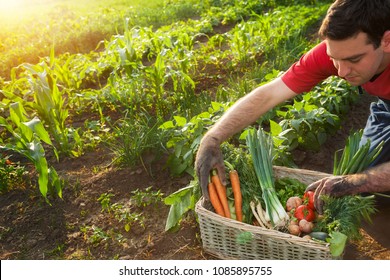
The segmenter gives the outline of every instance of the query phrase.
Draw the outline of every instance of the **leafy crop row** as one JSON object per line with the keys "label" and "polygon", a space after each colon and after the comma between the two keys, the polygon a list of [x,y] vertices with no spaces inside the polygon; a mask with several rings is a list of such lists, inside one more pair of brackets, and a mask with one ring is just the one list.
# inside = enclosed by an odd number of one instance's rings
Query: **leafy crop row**
{"label": "leafy crop row", "polygon": [[[48,162],[48,155],[55,155],[49,159],[61,160],[65,157],[79,157],[89,149],[101,145],[106,145],[115,153],[115,163],[133,165],[142,162],[144,153],[170,153],[169,165],[174,174],[193,173],[193,158],[201,136],[236,99],[244,95],[252,88],[273,78],[316,42],[306,39],[310,28],[318,22],[326,10],[328,1],[292,1],[202,1],[197,5],[198,17],[154,27],[134,26],[134,18],[123,19],[123,31],[100,43],[101,51],[84,54],[69,54],[55,55],[54,47],[49,57],[42,58],[38,64],[22,64],[11,71],[9,80],[0,81],[2,99],[0,104],[2,135],[0,144],[3,151],[22,154],[32,161],[39,172],[40,191],[45,197],[50,189],[60,195],[62,186],[57,174]],[[350,89],[336,80],[331,80],[291,103],[285,104],[263,117],[261,121],[269,124],[277,145],[286,152],[299,145],[318,148],[324,141],[327,134],[338,127],[338,114],[343,113],[350,102]],[[190,2],[180,1],[170,1],[163,5],[183,12]],[[19,108],[19,118],[15,117],[14,108]],[[303,135],[313,135],[307,139]]]}

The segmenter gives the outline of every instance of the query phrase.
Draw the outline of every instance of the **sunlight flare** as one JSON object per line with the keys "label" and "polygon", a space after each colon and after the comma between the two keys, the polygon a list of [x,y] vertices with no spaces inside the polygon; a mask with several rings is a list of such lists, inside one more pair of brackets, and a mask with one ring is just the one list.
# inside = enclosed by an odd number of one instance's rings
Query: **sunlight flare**
{"label": "sunlight flare", "polygon": [[0,8],[2,12],[6,12],[9,11],[14,10],[21,7],[25,2],[27,0],[0,0]]}

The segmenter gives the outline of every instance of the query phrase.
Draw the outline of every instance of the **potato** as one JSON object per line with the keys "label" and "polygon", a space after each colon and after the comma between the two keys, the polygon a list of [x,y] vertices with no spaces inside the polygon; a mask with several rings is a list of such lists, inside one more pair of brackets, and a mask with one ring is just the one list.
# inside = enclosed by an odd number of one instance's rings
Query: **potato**
{"label": "potato", "polygon": [[311,233],[314,227],[314,224],[311,222],[306,221],[308,220],[303,219],[299,221],[299,227],[300,231],[304,232],[305,233]]}
{"label": "potato", "polygon": [[298,236],[301,234],[301,231],[298,225],[291,224],[288,226],[288,230],[290,234]]}
{"label": "potato", "polygon": [[295,197],[291,197],[287,200],[286,205],[286,209],[288,212],[292,210],[293,209],[294,209],[302,204],[302,199],[300,197],[294,196]]}
{"label": "potato", "polygon": [[297,219],[293,217],[294,218],[291,218],[289,223],[291,224],[289,225],[299,225],[299,223],[298,219]]}
{"label": "potato", "polygon": [[302,238],[306,240],[310,240],[313,238],[309,235],[304,235]]}

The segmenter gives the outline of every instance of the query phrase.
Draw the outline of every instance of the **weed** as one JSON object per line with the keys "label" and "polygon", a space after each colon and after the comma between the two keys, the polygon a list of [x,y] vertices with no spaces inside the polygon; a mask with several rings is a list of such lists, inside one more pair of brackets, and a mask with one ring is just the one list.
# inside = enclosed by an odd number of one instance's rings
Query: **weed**
{"label": "weed", "polygon": [[109,213],[110,213],[112,209],[111,198],[112,196],[113,198],[114,194],[108,193],[102,193],[98,199],[99,203],[100,202],[102,209],[101,211],[103,212],[105,211]]}
{"label": "weed", "polygon": [[119,164],[130,166],[134,166],[142,162],[142,156],[146,151],[154,150],[153,154],[158,155],[160,150],[162,150],[161,141],[161,136],[158,132],[158,124],[154,118],[145,112],[139,114],[136,119],[126,117],[116,123],[113,129],[113,137],[110,141],[110,147],[113,151],[115,155],[115,161]]}
{"label": "weed", "polygon": [[58,244],[56,247],[51,250],[49,250],[44,253],[45,257],[45,258],[56,259],[62,259],[64,254],[65,244]]}
{"label": "weed", "polygon": [[8,156],[3,157],[1,153],[0,154],[0,194],[8,192],[8,191],[16,186],[20,186],[26,184],[24,177],[27,171],[26,171],[25,167],[16,163],[13,163]]}
{"label": "weed", "polygon": [[81,227],[80,231],[84,234],[84,238],[87,242],[96,246],[103,242],[104,242],[110,239],[111,237],[110,235],[99,227],[92,225],[94,226],[87,226]]}
{"label": "weed", "polygon": [[[143,213],[134,212],[130,207],[126,207],[123,203],[111,203],[111,198],[114,197],[114,194],[108,193],[102,193],[98,199],[101,204],[102,208],[101,212],[106,212],[110,214],[110,216],[119,222],[124,224],[124,228],[126,231],[130,231],[133,225],[137,224],[143,228],[145,227],[145,218]],[[152,194],[156,197],[160,196],[159,192]]]}
{"label": "weed", "polygon": [[129,209],[122,211],[117,211],[115,215],[115,217],[119,222],[123,222],[124,224],[124,228],[126,232],[130,231],[132,226],[136,224],[137,224],[143,228],[145,228],[145,215],[144,217],[143,213],[129,212]]}
{"label": "weed", "polygon": [[136,189],[135,191],[132,191],[131,201],[135,201],[135,205],[138,207],[145,207],[149,205],[156,205],[163,200],[163,194],[161,190],[153,191],[152,187],[150,186],[143,190]]}

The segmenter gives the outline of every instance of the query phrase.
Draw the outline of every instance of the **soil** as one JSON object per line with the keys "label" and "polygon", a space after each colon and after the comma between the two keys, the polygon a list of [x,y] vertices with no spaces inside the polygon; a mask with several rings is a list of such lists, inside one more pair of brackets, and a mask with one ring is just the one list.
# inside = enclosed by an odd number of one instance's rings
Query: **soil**
{"label": "soil", "polygon": [[[36,189],[24,188],[16,188],[0,196],[0,259],[155,259],[171,259],[190,260],[215,258],[203,251],[199,228],[193,213],[189,213],[183,220],[179,229],[174,232],[166,232],[164,228],[169,209],[161,200],[142,205],[135,200],[135,192],[153,192],[157,198],[159,189],[165,196],[187,185],[191,177],[185,176],[176,178],[172,177],[166,167],[164,158],[152,161],[145,167],[141,166],[133,168],[119,168],[111,164],[112,156],[108,150],[100,148],[77,159],[67,159],[54,166],[65,179],[67,183],[63,193],[63,199],[50,198],[51,206],[43,200]],[[330,173],[334,151],[343,147],[351,130],[364,127],[372,97],[364,95],[351,109],[344,121],[341,130],[327,141],[319,152],[295,151],[294,156],[298,167]],[[363,224],[362,233],[364,238],[360,241],[348,244],[343,259],[390,259],[390,207],[389,198],[378,199],[378,213],[374,215],[372,224]],[[110,198],[110,212],[98,199],[103,194],[113,194]],[[116,213],[134,213],[129,228],[124,229],[126,217],[116,215]]]}

